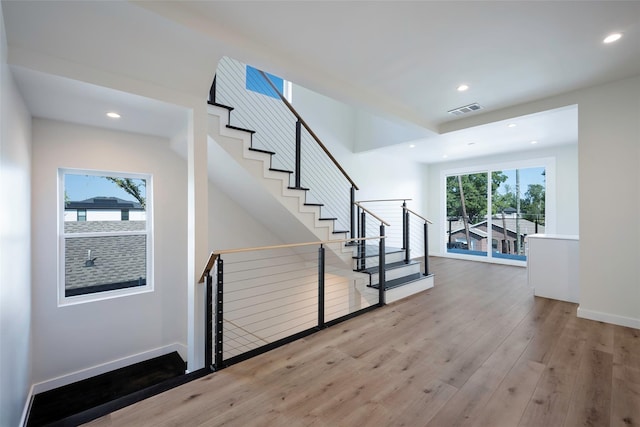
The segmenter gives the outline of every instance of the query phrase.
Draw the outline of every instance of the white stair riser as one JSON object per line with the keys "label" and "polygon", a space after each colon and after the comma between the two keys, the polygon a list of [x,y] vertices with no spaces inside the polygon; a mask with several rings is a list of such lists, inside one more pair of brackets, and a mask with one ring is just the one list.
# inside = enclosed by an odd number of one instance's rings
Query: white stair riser
{"label": "white stair riser", "polygon": [[396,288],[390,289],[386,291],[386,304],[391,303],[407,297],[417,293],[434,287],[434,277],[435,276],[431,275],[402,286]]}
{"label": "white stair riser", "polygon": [[[394,268],[389,270],[385,270],[385,278],[387,281],[392,280],[411,275],[416,273],[420,273],[421,265],[418,263],[414,264],[410,264],[402,267]],[[376,286],[379,282],[379,273],[375,273],[371,275],[371,284]]]}

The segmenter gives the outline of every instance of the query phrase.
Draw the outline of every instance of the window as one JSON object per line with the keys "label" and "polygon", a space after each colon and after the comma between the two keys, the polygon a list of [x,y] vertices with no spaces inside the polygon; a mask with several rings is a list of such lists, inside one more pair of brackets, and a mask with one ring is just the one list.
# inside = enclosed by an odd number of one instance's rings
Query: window
{"label": "window", "polygon": [[[276,99],[280,99],[279,95],[275,92],[269,83],[265,81],[259,70],[246,64],[245,75],[245,89],[262,94]],[[277,76],[265,72],[265,74],[281,94],[290,102],[292,101],[292,87],[291,83]]]}
{"label": "window", "polygon": [[[479,168],[481,172],[466,173],[462,171],[444,172],[444,181],[446,206],[445,219],[446,253],[467,256],[482,257],[494,261],[498,259],[519,262],[526,261],[526,236],[530,234],[543,233],[548,229],[547,200],[547,173],[553,162],[547,158],[506,167],[501,165]],[[491,242],[489,248],[486,242]]]}
{"label": "window", "polygon": [[59,304],[63,305],[143,292],[152,290],[152,229],[151,176],[141,174],[130,174],[102,171],[88,171],[59,169],[59,185],[64,196],[60,201],[61,211],[59,229]]}

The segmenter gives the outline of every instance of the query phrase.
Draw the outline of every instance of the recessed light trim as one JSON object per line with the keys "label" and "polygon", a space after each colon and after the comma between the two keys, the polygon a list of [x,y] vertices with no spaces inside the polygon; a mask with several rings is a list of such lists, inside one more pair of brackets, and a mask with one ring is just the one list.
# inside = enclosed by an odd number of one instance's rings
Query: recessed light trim
{"label": "recessed light trim", "polygon": [[106,116],[113,119],[117,119],[121,118],[121,115],[115,112],[108,112],[107,111]]}
{"label": "recessed light trim", "polygon": [[417,146],[415,144],[411,144],[410,143],[409,148],[414,148]]}
{"label": "recessed light trim", "polygon": [[538,144],[538,141],[537,140],[533,140],[529,142],[532,144]]}
{"label": "recessed light trim", "polygon": [[518,125],[514,123],[510,123],[506,126],[509,128],[513,128],[517,126]]}
{"label": "recessed light trim", "polygon": [[466,84],[462,84],[457,87],[457,91],[462,92],[467,91],[469,88],[470,87]]}
{"label": "recessed light trim", "polygon": [[606,36],[603,40],[603,43],[608,44],[615,42],[621,39],[622,37],[622,33],[617,32],[609,34],[607,37]]}
{"label": "recessed light trim", "polygon": [[448,156],[449,155],[445,154],[441,157],[444,159],[448,158]]}

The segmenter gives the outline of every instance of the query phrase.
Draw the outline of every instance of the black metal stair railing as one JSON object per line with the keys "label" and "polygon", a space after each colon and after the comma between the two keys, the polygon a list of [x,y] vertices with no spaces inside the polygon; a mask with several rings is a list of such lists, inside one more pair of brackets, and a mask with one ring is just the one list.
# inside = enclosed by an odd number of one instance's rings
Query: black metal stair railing
{"label": "black metal stair railing", "polygon": [[[211,254],[199,282],[205,284],[206,307],[205,330],[205,367],[213,371],[224,368],[369,311],[385,304],[385,270],[380,268],[381,285],[377,291],[367,288],[363,275],[344,268],[343,264],[330,255],[338,247],[343,247],[350,239],[335,240],[222,251],[216,251]],[[379,235],[366,238],[368,242],[377,242],[377,252],[384,266],[385,242],[383,225]],[[333,250],[325,252],[325,247]]]}
{"label": "black metal stair railing", "polygon": [[[360,220],[358,228],[358,237],[364,236],[373,231],[362,226],[367,217],[362,215],[365,204],[369,212],[385,218],[389,226],[386,240],[387,248],[398,248],[404,252],[404,262],[408,263],[415,259],[424,257],[424,265],[423,276],[430,276],[428,257],[428,226],[432,222],[408,207],[406,203],[412,199],[393,199],[365,200],[355,202],[357,215]],[[403,202],[401,206],[397,206],[399,202]]]}
{"label": "black metal stair railing", "polygon": [[355,225],[356,221],[353,204],[358,187],[330,151],[295,108],[268,74],[260,71],[249,74],[250,67],[229,58],[223,58],[220,62],[209,95],[209,102],[217,105],[228,106],[229,114],[229,127],[252,131],[251,147],[255,149],[271,153],[271,169],[290,172],[289,188],[304,190],[307,204],[320,205],[323,219],[334,220],[334,230],[341,232],[349,232],[350,237],[356,237]]}

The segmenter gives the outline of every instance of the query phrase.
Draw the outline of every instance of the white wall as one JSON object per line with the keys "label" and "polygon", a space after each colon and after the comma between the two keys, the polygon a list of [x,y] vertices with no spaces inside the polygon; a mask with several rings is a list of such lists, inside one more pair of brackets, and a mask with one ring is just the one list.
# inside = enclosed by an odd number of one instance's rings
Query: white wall
{"label": "white wall", "polygon": [[[152,137],[34,118],[33,129],[33,164],[32,187],[33,225],[33,382],[40,383],[63,375],[68,379],[74,379],[103,370],[102,364],[111,363],[110,368],[121,358],[130,361],[142,353],[161,348],[182,350],[184,358],[187,338],[187,163],[170,149],[168,140]],[[154,268],[155,288],[153,292],[81,304],[58,307],[56,295],[57,283],[57,171],[59,167],[146,173],[153,175],[154,231]],[[58,385],[68,381],[63,380],[46,384]],[[81,370],[90,370],[72,376],[68,375]]]}
{"label": "white wall", "polygon": [[19,424],[28,395],[31,382],[31,273],[30,269],[31,231],[30,218],[31,118],[13,80],[7,64],[7,50],[2,5],[0,5],[0,198],[0,383],[0,426],[14,426]]}
{"label": "white wall", "polygon": [[640,76],[582,91],[579,95],[580,229],[580,305],[578,315],[596,320],[601,320],[640,328],[640,231],[638,216],[640,205]]}
{"label": "white wall", "polygon": [[[356,200],[363,200],[397,198],[410,198],[409,206],[420,212],[423,205],[423,168],[420,164],[400,160],[375,151],[357,152],[358,141],[367,138],[360,133],[365,129],[369,129],[360,119],[365,116],[371,118],[368,113],[296,85],[293,89],[293,105],[340,163],[360,189],[356,192]],[[376,121],[378,129],[386,124],[390,126],[387,131],[378,134],[376,138],[383,138],[388,133],[390,138],[398,136],[392,136],[394,128],[390,123]]]}
{"label": "white wall", "polygon": [[[425,166],[427,176],[426,203],[425,210],[434,223],[429,229],[430,235],[429,239],[430,253],[435,254],[444,254],[445,228],[442,208],[444,189],[442,172],[447,170],[499,164],[549,158],[555,159],[555,198],[551,192],[547,191],[547,205],[555,206],[555,217],[546,219],[555,227],[550,233],[577,235],[579,231],[579,211],[578,200],[579,196],[578,179],[578,144],[569,144],[530,151],[483,157],[452,162],[446,162]],[[548,186],[550,176],[547,179]]]}
{"label": "white wall", "polygon": [[210,251],[240,248],[276,245],[284,243],[283,242],[245,210],[214,184],[209,182],[209,239]]}

